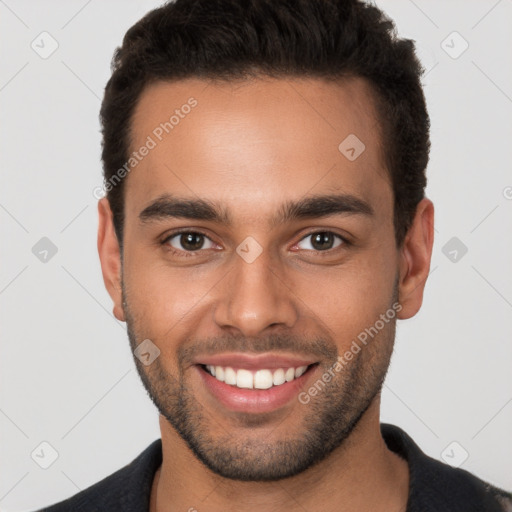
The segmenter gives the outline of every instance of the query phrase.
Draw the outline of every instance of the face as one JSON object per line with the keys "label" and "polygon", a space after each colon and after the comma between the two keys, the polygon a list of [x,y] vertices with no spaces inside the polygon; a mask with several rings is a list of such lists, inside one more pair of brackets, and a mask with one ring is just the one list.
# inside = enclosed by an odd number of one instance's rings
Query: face
{"label": "face", "polygon": [[[132,351],[146,339],[147,354],[160,353],[148,366],[135,358],[140,377],[160,413],[206,466],[219,475],[237,480],[275,480],[299,473],[323,459],[340,446],[379,395],[392,352],[396,319],[404,305],[397,302],[412,284],[405,276],[412,260],[396,249],[393,222],[393,193],[383,159],[371,92],[362,78],[335,84],[317,80],[260,79],[250,82],[213,83],[197,80],[153,84],[145,90],[134,113],[132,151],[151,146],[125,179],[125,213],[122,267],[116,267],[115,239],[109,215],[103,214],[102,240],[104,277],[115,304],[116,317],[126,320]],[[405,308],[400,317],[417,312],[421,298]],[[255,381],[260,389],[244,388]]]}

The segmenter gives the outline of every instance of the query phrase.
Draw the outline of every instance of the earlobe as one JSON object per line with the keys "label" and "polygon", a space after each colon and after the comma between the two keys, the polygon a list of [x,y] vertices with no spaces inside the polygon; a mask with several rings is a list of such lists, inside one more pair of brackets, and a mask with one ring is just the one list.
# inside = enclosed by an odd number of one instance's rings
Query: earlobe
{"label": "earlobe", "polygon": [[410,318],[418,312],[422,304],[424,289],[430,268],[434,234],[434,207],[432,201],[424,197],[418,204],[413,222],[407,234],[400,252],[400,265],[399,301],[402,306],[397,318],[404,319]]}
{"label": "earlobe", "polygon": [[122,296],[121,277],[121,260],[119,244],[114,228],[112,212],[107,198],[102,198],[98,203],[98,212],[99,218],[97,243],[103,278],[105,286],[114,303],[113,308],[113,313],[116,318],[121,321],[125,321]]}

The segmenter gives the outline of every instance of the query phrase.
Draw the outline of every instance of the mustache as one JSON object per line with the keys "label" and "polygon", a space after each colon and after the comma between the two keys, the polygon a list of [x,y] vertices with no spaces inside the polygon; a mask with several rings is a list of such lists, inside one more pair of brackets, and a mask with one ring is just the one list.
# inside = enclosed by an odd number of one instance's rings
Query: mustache
{"label": "mustache", "polygon": [[209,338],[196,342],[188,343],[180,346],[177,352],[178,360],[181,367],[190,365],[198,355],[204,356],[228,352],[249,352],[256,355],[261,353],[284,352],[315,359],[326,359],[334,361],[338,359],[338,351],[334,342],[321,337],[310,340],[291,335],[271,334],[265,337],[251,338],[240,336],[234,336],[215,338]]}

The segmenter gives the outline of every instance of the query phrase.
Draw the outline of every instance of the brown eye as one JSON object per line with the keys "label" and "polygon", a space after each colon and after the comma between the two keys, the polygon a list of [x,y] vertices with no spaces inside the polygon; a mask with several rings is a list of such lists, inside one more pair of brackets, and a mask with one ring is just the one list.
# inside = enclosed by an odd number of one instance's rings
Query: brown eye
{"label": "brown eye", "polygon": [[[205,235],[198,232],[188,231],[173,234],[164,240],[164,243],[179,251],[189,252],[198,251],[202,249],[209,249],[213,247],[213,242]],[[210,246],[205,247],[205,241],[207,241],[206,245],[210,244]]]}
{"label": "brown eye", "polygon": [[[320,251],[321,252],[336,248],[347,241],[341,236],[329,231],[316,231],[318,232],[311,233],[304,237],[299,244],[303,241],[311,238],[311,242],[309,243],[309,247],[302,247],[303,249],[308,250]],[[340,241],[336,245],[336,238]]]}

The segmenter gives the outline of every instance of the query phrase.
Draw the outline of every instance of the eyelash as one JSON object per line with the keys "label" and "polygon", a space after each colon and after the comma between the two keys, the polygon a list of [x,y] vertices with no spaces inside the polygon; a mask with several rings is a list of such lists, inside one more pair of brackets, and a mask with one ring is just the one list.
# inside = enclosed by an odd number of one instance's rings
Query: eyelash
{"label": "eyelash", "polygon": [[[188,230],[179,230],[170,234],[163,240],[159,243],[168,251],[172,254],[182,258],[194,257],[203,250],[191,251],[178,250],[168,244],[169,240],[181,234],[199,234],[211,240],[206,234],[199,230]],[[326,254],[328,255],[344,246],[352,246],[351,242],[344,237],[332,231],[326,230],[316,230],[306,234],[296,243],[299,243],[306,238],[313,235],[321,233],[327,233],[332,234],[342,240],[342,244],[337,247],[329,249],[325,251],[312,251],[317,253],[315,254],[322,255]]]}

